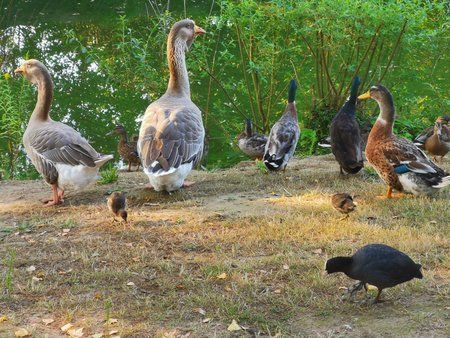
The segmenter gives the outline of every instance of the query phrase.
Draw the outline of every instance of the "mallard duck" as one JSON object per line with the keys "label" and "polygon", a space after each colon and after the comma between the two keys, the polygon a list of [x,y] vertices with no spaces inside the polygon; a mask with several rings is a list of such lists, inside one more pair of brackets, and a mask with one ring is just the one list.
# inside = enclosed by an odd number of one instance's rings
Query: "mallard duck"
{"label": "mallard duck", "polygon": [[28,156],[37,170],[52,187],[53,195],[52,199],[48,200],[46,206],[61,204],[66,189],[81,189],[96,180],[99,169],[103,164],[112,159],[113,155],[101,155],[74,129],[63,123],[52,120],[49,116],[49,112],[53,96],[53,83],[48,70],[41,62],[32,59],[24,62],[14,73],[22,74],[29,82],[37,85],[38,91],[38,99],[23,137],[23,143]]}
{"label": "mallard duck", "polygon": [[289,87],[288,98],[288,103],[282,117],[275,123],[270,132],[268,140],[265,147],[264,160],[265,166],[271,171],[285,170],[288,162],[294,153],[300,136],[300,131],[298,123],[298,117],[295,102],[295,96],[297,85],[295,80],[291,80]]}
{"label": "mallard duck", "polygon": [[326,271],[330,274],[340,272],[344,273],[349,277],[360,282],[353,287],[350,291],[350,296],[353,296],[356,292],[360,290],[368,284],[377,287],[378,293],[374,301],[375,303],[380,301],[380,296],[383,289],[393,287],[399,284],[406,282],[415,278],[422,279],[421,265],[416,263],[406,254],[389,246],[382,244],[369,244],[357,250],[353,256],[347,257],[336,257],[329,259],[326,263]]}
{"label": "mallard duck", "polygon": [[441,163],[443,158],[450,150],[450,129],[446,123],[442,119],[437,121],[436,121],[432,135],[426,139],[424,147],[429,154],[433,155],[435,162],[437,156],[441,156]]}
{"label": "mallard duck", "polygon": [[121,192],[112,192],[110,196],[108,197],[107,202],[108,209],[112,212],[114,216],[114,221],[116,217],[121,217],[126,223],[127,221],[127,217],[128,215],[126,209],[126,197],[125,193]]}
{"label": "mallard duck", "polygon": [[[422,131],[413,141],[415,145],[422,149],[425,149],[425,144],[428,138],[430,137],[434,134],[435,124],[431,126]],[[449,126],[450,120],[450,116],[446,115],[444,117],[440,116],[436,119],[436,123],[441,123],[446,126],[448,130]]]}
{"label": "mallard duck", "polygon": [[137,172],[141,162],[137,150],[137,140],[129,141],[127,133],[123,125],[117,125],[111,132],[106,135],[111,135],[115,133],[120,135],[120,139],[118,145],[118,151],[123,161],[128,163],[128,172],[132,171],[131,170],[131,165],[137,165]]}
{"label": "mallard duck", "polygon": [[333,120],[330,127],[330,132],[332,151],[336,159],[340,166],[340,173],[355,174],[359,172],[364,167],[363,154],[361,147],[363,141],[362,140],[359,125],[355,117],[358,88],[361,82],[359,77],[357,75],[353,80],[350,96]]}
{"label": "mallard duck", "polygon": [[380,108],[380,114],[370,133],[366,150],[366,157],[369,162],[388,186],[387,198],[393,198],[392,191],[394,189],[400,192],[404,192],[411,193],[415,195],[429,195],[450,184],[450,175],[440,168],[434,163],[427,158],[427,156],[410,141],[404,138],[400,138],[393,134],[393,129],[395,113],[395,109],[392,96],[386,87],[378,85],[370,88],[368,92],[359,96],[359,99],[366,99],[371,98],[377,101]]}
{"label": "mallard duck", "polygon": [[331,201],[334,208],[341,213],[345,214],[346,216],[342,219],[348,218],[349,214],[355,210],[357,205],[355,201],[354,203],[353,197],[350,194],[346,193],[337,193],[333,195],[332,196]]}
{"label": "mallard duck", "polygon": [[197,163],[201,160],[203,151],[205,132],[200,109],[191,101],[189,79],[185,61],[185,52],[189,50],[196,36],[206,32],[195,24],[193,20],[185,19],[174,24],[169,34],[167,42],[167,53],[170,75],[167,91],[162,97],[150,104],[145,113],[140,130],[138,144],[138,151],[145,173],[149,176],[150,186],[157,191],[165,191],[169,192],[177,190],[184,186],[189,186],[194,183],[185,181],[186,177]]}
{"label": "mallard duck", "polygon": [[246,122],[245,131],[241,133],[237,136],[238,146],[240,150],[253,159],[257,159],[261,160],[264,156],[265,146],[267,142],[267,136],[253,132],[253,125],[251,120],[247,118]]}

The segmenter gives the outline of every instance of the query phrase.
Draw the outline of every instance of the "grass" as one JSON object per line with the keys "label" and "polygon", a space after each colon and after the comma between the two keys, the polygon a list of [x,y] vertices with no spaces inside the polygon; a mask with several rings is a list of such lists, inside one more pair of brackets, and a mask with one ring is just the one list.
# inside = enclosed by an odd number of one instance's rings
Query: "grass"
{"label": "grass", "polygon": [[100,172],[100,177],[98,181],[99,184],[103,185],[113,183],[118,181],[119,176],[117,168],[113,167],[114,166],[110,166],[105,169],[101,171]]}
{"label": "grass", "polygon": [[[9,334],[19,327],[25,327],[36,336],[59,335],[60,327],[69,322],[84,329],[85,336],[115,328],[122,337],[183,335],[228,337],[234,335],[226,330],[233,319],[249,331],[267,335],[302,336],[352,335],[357,336],[448,336],[448,317],[450,262],[448,190],[435,198],[414,198],[391,201],[378,200],[374,197],[385,192],[383,184],[370,173],[363,172],[353,177],[339,178],[337,166],[330,155],[293,161],[284,173],[264,173],[250,161],[234,168],[208,173],[195,171],[190,178],[198,184],[171,195],[145,191],[146,177],[143,173],[120,173],[118,181],[104,186],[95,186],[82,193],[68,194],[64,206],[42,209],[38,200],[48,195],[48,187],[40,181],[2,183],[3,198],[0,204],[0,228],[29,223],[28,231],[5,233],[0,246],[0,258],[14,250],[19,253],[14,260],[14,286],[8,301],[0,300],[0,316],[5,315],[11,320],[0,324],[0,336]],[[373,242],[385,243],[406,252],[424,267],[425,279],[412,281],[384,291],[385,303],[375,306],[341,300],[344,288],[353,282],[342,274],[323,276],[325,260],[336,255],[347,255],[363,245]],[[113,224],[105,205],[106,193],[111,190],[127,191],[129,206],[129,224]],[[358,195],[358,210],[346,221],[338,221],[342,217],[330,207],[329,195],[340,190]],[[47,326],[42,324],[41,318],[54,318],[55,322]],[[105,322],[112,318],[119,320],[106,329]],[[31,275],[25,268],[33,264],[37,269]],[[32,276],[41,277],[42,281],[30,282]],[[7,264],[2,260],[1,270],[7,270]],[[16,197],[26,190],[25,199]]]}

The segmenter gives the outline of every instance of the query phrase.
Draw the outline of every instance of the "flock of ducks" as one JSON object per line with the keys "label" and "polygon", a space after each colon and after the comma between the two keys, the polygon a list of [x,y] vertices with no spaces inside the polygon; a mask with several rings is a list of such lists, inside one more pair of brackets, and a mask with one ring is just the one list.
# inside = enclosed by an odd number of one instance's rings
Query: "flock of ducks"
{"label": "flock of ducks", "polygon": [[[429,159],[416,143],[433,155],[443,157],[450,150],[448,118],[440,118],[432,129],[427,130],[412,142],[393,134],[395,111],[392,95],[383,85],[372,86],[367,93],[358,96],[359,77],[355,77],[352,83],[350,96],[333,120],[330,129],[330,146],[343,174],[357,174],[363,167],[364,147],[367,159],[388,187],[387,198],[394,197],[393,190],[420,195],[429,195],[450,184],[450,176]],[[149,187],[157,191],[171,192],[192,185],[185,179],[202,157],[205,133],[200,109],[191,101],[189,81],[185,57],[195,38],[206,32],[191,20],[185,19],[174,24],[167,39],[167,54],[170,76],[166,92],[157,100],[150,104],[145,113],[138,137],[130,140],[124,127],[119,125],[111,132],[120,135],[118,147],[119,154],[128,164],[128,171],[133,166],[142,166],[149,179]],[[49,113],[53,95],[53,83],[48,70],[41,62],[32,59],[24,62],[16,71],[38,87],[38,99],[23,137],[26,153],[35,167],[52,189],[52,198],[45,202],[47,206],[61,204],[66,189],[81,189],[96,179],[100,167],[114,157],[99,153],[74,129],[63,123],[52,120]],[[377,286],[380,291],[375,300],[379,300],[381,290],[415,278],[421,278],[420,265],[416,264],[406,255],[385,245],[373,244],[361,248],[351,257],[334,257],[327,262],[326,269],[329,273],[342,272],[354,279],[361,281],[350,293],[356,292],[368,283]],[[289,85],[287,106],[282,116],[273,126],[268,137],[254,132],[252,122],[247,119],[245,131],[238,136],[238,147],[252,159],[261,159],[270,172],[284,170],[294,153],[300,134],[295,99],[297,84],[293,79]],[[370,98],[378,102],[380,113],[365,142],[355,117],[357,101]],[[108,208],[118,217],[127,220],[125,193],[115,192],[108,199]],[[355,209],[356,205],[351,195],[343,193],[332,196],[333,207],[346,215]]]}

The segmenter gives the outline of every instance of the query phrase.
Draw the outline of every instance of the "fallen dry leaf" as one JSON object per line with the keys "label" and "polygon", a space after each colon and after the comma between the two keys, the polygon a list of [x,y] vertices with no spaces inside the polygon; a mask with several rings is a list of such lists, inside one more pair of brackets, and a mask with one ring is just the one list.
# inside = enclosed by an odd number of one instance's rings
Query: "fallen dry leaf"
{"label": "fallen dry leaf", "polygon": [[73,324],[69,323],[66,324],[60,328],[62,330],[60,331],[66,332],[71,328],[73,327]]}
{"label": "fallen dry leaf", "polygon": [[242,329],[240,325],[236,322],[237,321],[233,319],[231,323],[228,327],[227,330],[230,331],[238,331]]}
{"label": "fallen dry leaf", "polygon": [[207,323],[211,321],[211,318],[206,318],[202,320],[203,323]]}
{"label": "fallen dry leaf", "polygon": [[118,330],[111,330],[109,333],[109,335],[113,335],[119,332]]}
{"label": "fallen dry leaf", "polygon": [[44,279],[39,277],[33,276],[32,279],[33,282],[38,282],[43,280]]}
{"label": "fallen dry leaf", "polygon": [[69,233],[70,232],[70,228],[65,228],[67,229],[63,229],[63,233]]}
{"label": "fallen dry leaf", "polygon": [[129,282],[125,285],[130,286],[135,286],[135,283],[133,282]]}
{"label": "fallen dry leaf", "polygon": [[103,333],[96,333],[92,335],[91,338],[102,338],[103,337]]}
{"label": "fallen dry leaf", "polygon": [[225,286],[225,291],[230,292],[232,291],[232,288],[228,285]]}
{"label": "fallen dry leaf", "polygon": [[277,294],[281,294],[282,292],[282,290],[281,289],[278,289],[274,290],[274,293]]}
{"label": "fallen dry leaf", "polygon": [[77,328],[79,329],[73,328],[69,328],[66,333],[70,335],[68,336],[75,338],[79,338],[83,336],[83,328]]}
{"label": "fallen dry leaf", "polygon": [[226,279],[227,278],[227,274],[224,272],[225,273],[221,273],[221,274],[217,276],[217,279]]}
{"label": "fallen dry leaf", "polygon": [[321,254],[322,253],[322,249],[320,248],[315,250],[312,252],[315,254]]}
{"label": "fallen dry leaf", "polygon": [[289,270],[289,265],[285,264],[283,266],[284,271],[285,270]]}
{"label": "fallen dry leaf", "polygon": [[50,318],[46,318],[42,319],[42,322],[46,325],[48,325],[54,322],[54,319]]}
{"label": "fallen dry leaf", "polygon": [[16,337],[25,337],[30,336],[30,334],[27,330],[23,328],[20,328],[14,333]]}
{"label": "fallen dry leaf", "polygon": [[8,317],[4,315],[2,316],[0,316],[0,323],[7,321],[8,321]]}

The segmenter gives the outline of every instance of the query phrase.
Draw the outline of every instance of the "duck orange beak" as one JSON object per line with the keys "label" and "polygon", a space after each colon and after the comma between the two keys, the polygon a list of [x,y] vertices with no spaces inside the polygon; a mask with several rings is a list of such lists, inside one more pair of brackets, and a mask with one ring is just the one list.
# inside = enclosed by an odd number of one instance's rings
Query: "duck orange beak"
{"label": "duck orange beak", "polygon": [[204,34],[207,32],[204,29],[196,25],[194,27],[194,32],[196,36],[199,35]]}
{"label": "duck orange beak", "polygon": [[25,66],[23,63],[22,65],[17,68],[14,72],[16,74],[24,74],[26,73]]}
{"label": "duck orange beak", "polygon": [[362,94],[359,96],[358,97],[359,101],[360,100],[370,99],[371,98],[370,91],[365,92],[367,93]]}

